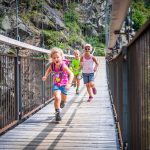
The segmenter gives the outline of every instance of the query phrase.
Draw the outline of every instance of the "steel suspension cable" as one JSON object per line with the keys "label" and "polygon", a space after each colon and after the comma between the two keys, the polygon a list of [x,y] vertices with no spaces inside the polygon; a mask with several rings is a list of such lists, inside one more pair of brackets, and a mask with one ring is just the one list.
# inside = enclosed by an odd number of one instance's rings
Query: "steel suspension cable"
{"label": "steel suspension cable", "polygon": [[16,0],[16,38],[19,42],[20,40],[19,32],[18,25],[18,12],[19,14],[18,8],[19,4],[19,0]]}

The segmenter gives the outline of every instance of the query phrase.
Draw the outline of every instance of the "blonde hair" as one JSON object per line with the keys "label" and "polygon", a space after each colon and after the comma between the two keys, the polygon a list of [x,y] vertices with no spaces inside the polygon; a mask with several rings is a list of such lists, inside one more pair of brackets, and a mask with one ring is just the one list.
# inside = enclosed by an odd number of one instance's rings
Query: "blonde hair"
{"label": "blonde hair", "polygon": [[90,51],[92,51],[92,47],[90,43],[89,45],[88,43],[84,45],[84,50],[86,47],[90,47]]}
{"label": "blonde hair", "polygon": [[73,53],[76,54],[74,53],[78,53],[80,56],[80,51],[76,49],[75,49]]}
{"label": "blonde hair", "polygon": [[64,55],[64,54],[62,50],[62,49],[55,47],[54,48],[53,47],[48,55],[50,60],[52,58],[55,53],[59,53],[63,59]]}

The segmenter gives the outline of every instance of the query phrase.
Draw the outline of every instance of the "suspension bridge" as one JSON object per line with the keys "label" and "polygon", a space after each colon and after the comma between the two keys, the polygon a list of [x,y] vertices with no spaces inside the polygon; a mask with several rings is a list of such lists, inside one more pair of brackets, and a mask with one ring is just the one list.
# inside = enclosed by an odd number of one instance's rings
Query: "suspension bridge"
{"label": "suspension bridge", "polygon": [[[28,49],[28,51],[33,51],[38,52],[42,55],[49,53],[49,50],[41,48],[1,35],[0,36],[0,43],[18,50],[16,56],[0,53],[0,110],[0,149],[50,149],[63,149],[96,150],[117,150],[121,149],[142,150],[150,150],[150,128],[149,117],[150,113],[149,109],[150,95],[150,48],[149,44],[150,40],[150,21],[149,19],[131,41],[130,36],[126,32],[128,43],[122,47],[117,52],[113,49],[116,43],[119,34],[121,34],[121,28],[127,14],[130,2],[129,0],[120,2],[119,0],[112,0],[111,7],[111,15],[110,28],[105,27],[109,34],[106,37],[107,44],[106,57],[96,57],[100,64],[95,75],[95,82],[98,93],[94,96],[93,101],[87,102],[88,97],[86,89],[82,80],[81,82],[80,95],[75,95],[75,88],[71,87],[69,91],[67,105],[61,110],[62,116],[62,121],[58,123],[55,122],[54,106],[52,91],[52,77],[51,75],[45,83],[41,80],[47,66],[48,60],[44,58],[36,58],[28,56],[20,56],[19,53],[22,49]],[[73,57],[67,54],[66,53],[65,57]]]}

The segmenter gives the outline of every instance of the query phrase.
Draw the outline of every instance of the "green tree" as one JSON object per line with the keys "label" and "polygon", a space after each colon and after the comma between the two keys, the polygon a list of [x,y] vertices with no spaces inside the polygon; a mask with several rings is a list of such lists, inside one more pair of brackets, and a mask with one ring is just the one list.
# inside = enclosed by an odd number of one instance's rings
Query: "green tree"
{"label": "green tree", "polygon": [[140,0],[137,0],[133,2],[131,6],[132,10],[132,19],[134,22],[133,29],[134,27],[135,31],[139,30],[140,27],[147,21],[150,16],[150,9],[145,7],[145,3],[144,2]]}

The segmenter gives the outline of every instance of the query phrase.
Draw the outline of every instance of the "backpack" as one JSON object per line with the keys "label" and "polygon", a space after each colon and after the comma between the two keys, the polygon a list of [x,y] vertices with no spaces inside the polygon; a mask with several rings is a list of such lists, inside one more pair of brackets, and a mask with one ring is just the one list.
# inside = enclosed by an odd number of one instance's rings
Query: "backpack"
{"label": "backpack", "polygon": [[69,67],[70,67],[71,61],[68,59],[63,59],[63,62]]}

